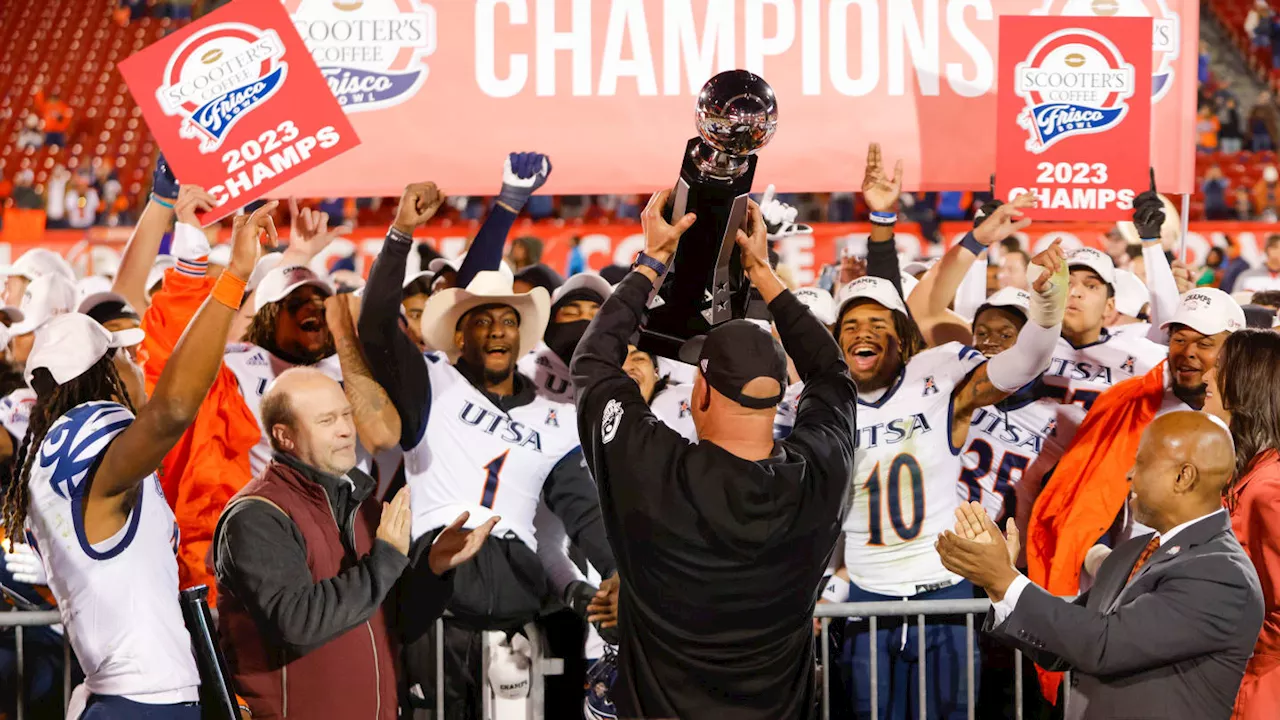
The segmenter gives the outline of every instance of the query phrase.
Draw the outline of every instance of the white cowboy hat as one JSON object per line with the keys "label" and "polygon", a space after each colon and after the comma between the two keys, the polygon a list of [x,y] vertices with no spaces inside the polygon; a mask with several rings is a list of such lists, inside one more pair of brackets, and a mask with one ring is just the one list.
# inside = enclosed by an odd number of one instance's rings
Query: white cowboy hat
{"label": "white cowboy hat", "polygon": [[549,319],[550,311],[549,295],[544,288],[536,287],[527,293],[514,293],[512,275],[499,271],[484,271],[477,273],[466,289],[450,288],[436,293],[429,297],[422,313],[420,324],[422,336],[428,347],[446,353],[452,362],[460,353],[453,340],[459,321],[468,311],[483,305],[509,305],[520,315],[520,345],[516,353],[517,357],[534,349],[542,338]]}

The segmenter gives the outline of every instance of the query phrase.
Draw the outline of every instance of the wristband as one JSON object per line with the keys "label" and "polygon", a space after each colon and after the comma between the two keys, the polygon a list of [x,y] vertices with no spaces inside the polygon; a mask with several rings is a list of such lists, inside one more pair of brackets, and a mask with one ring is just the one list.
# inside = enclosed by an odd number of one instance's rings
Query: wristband
{"label": "wristband", "polygon": [[870,223],[877,225],[892,225],[896,223],[897,219],[897,213],[874,212],[870,212]]}
{"label": "wristband", "polygon": [[244,297],[247,281],[237,277],[228,270],[224,270],[215,284],[211,297],[216,301],[235,311],[239,310]]}
{"label": "wristband", "polygon": [[168,209],[173,209],[175,206],[174,202],[163,198],[153,192],[150,197],[151,201],[159,205]]}
{"label": "wristband", "polygon": [[960,246],[971,252],[976,256],[989,249],[978,241],[971,231],[964,236],[960,242]]}
{"label": "wristband", "polygon": [[666,274],[668,267],[657,259],[648,255],[642,251],[637,256],[633,265],[633,269],[639,266],[644,266],[650,268],[660,277]]}
{"label": "wristband", "polygon": [[411,235],[408,235],[397,229],[394,226],[389,229],[386,238],[388,240],[411,246],[413,243],[413,239]]}
{"label": "wristband", "polygon": [[821,598],[833,603],[842,603],[848,600],[850,581],[844,579],[836,575],[833,575],[826,579]]}

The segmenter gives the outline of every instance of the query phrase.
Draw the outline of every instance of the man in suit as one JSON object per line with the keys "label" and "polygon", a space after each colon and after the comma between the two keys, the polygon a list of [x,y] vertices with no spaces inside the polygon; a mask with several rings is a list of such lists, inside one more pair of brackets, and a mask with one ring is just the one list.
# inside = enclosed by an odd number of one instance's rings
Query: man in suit
{"label": "man in suit", "polygon": [[993,603],[983,630],[1029,654],[1041,666],[1051,670],[1074,670],[1068,720],[1138,718],[1209,720],[1228,718],[1262,621],[1263,601],[1258,577],[1232,531],[1220,497],[1234,468],[1234,448],[1228,429],[1213,417],[1183,410],[1157,418],[1143,434],[1134,466],[1129,472],[1135,520],[1156,530],[1123,543],[1102,563],[1094,587],[1071,603],[1054,597],[1019,574],[1013,566],[1019,547],[1016,528],[1010,521],[1007,540],[976,503],[957,510],[956,533],[943,532],[936,544],[944,566],[986,589]]}

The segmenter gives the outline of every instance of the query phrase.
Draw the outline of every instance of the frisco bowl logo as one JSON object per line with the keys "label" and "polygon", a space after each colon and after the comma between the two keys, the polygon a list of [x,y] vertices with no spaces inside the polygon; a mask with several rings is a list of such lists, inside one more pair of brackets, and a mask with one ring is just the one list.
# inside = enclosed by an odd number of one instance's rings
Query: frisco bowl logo
{"label": "frisco bowl logo", "polygon": [[415,96],[424,84],[430,71],[424,60],[436,49],[436,14],[433,7],[420,0],[285,0],[285,6],[337,99],[348,114],[398,105]]}
{"label": "frisco bowl logo", "polygon": [[1180,16],[1168,7],[1166,0],[1043,0],[1043,6],[1030,14],[1087,17],[1153,17],[1153,53],[1152,102],[1157,102],[1167,94],[1175,74],[1175,61],[1179,55],[1180,43]]}
{"label": "frisco bowl logo", "polygon": [[1067,29],[1047,35],[1029,53],[1027,60],[1017,65],[1015,73],[1015,93],[1027,100],[1027,106],[1019,113],[1018,124],[1029,132],[1026,149],[1038,155],[1060,141],[1073,136],[1105,132],[1119,123],[1129,111],[1127,101],[1133,94],[1135,85],[1134,68],[1122,58],[1117,48],[1104,36],[1084,29]]}
{"label": "frisco bowl logo", "polygon": [[170,58],[164,73],[164,82],[155,93],[165,114],[184,117],[179,133],[182,137],[201,140],[200,152],[207,154],[217,150],[238,121],[273,96],[283,85],[289,67],[283,60],[285,49],[277,34],[242,23],[225,23],[212,26],[188,38]]}

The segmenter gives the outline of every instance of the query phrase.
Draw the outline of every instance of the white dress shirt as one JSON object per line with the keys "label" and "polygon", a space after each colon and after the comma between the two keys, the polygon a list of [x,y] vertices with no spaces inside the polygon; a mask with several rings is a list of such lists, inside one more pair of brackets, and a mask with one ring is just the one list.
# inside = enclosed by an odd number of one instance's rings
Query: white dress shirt
{"label": "white dress shirt", "polygon": [[[1022,592],[1031,581],[1020,573],[1010,584],[1001,600],[993,604],[995,626],[999,626],[1014,610]],[[1186,528],[1205,519],[1220,513],[1225,513],[1226,509],[1220,509],[1175,526],[1163,535],[1156,534],[1161,545],[1171,540],[1177,534]]]}

